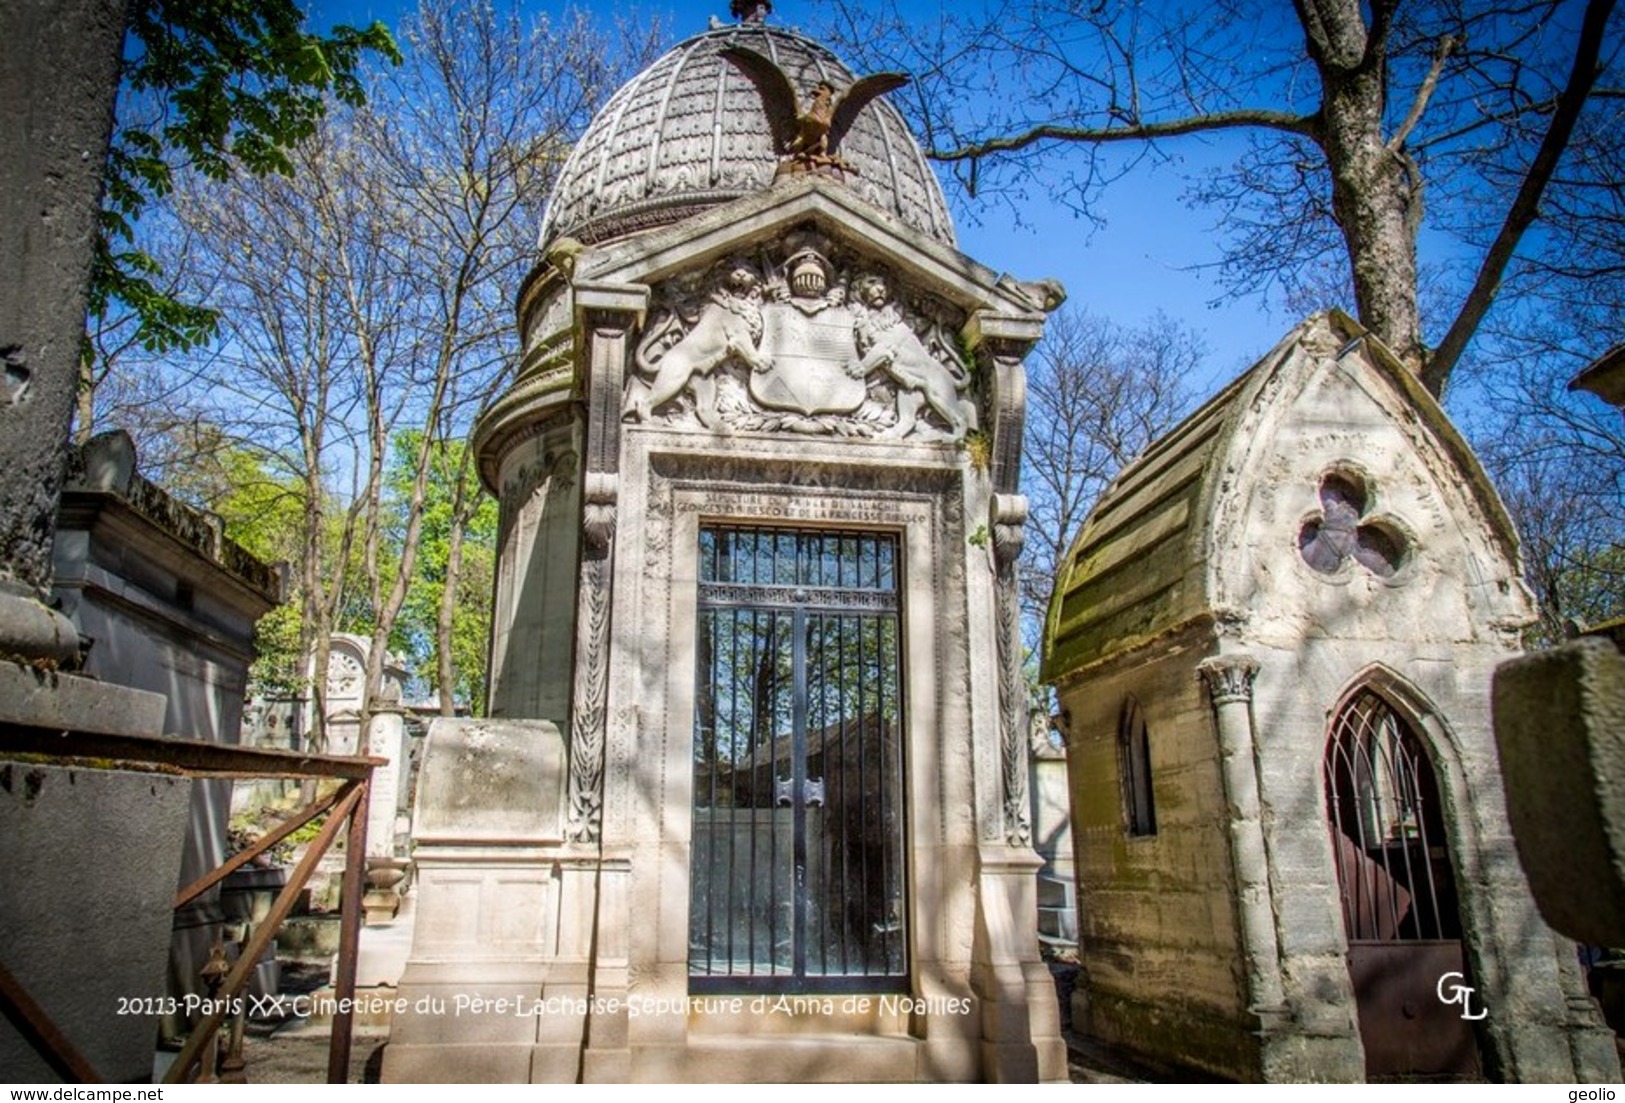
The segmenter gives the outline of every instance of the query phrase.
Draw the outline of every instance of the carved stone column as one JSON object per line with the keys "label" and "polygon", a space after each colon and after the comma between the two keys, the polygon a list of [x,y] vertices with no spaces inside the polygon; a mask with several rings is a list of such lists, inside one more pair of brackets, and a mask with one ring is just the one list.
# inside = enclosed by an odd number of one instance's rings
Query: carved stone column
{"label": "carved stone column", "polygon": [[0,652],[25,659],[61,661],[75,655],[79,639],[70,621],[41,602],[49,589],[56,510],[63,482],[68,430],[76,392],[88,279],[116,93],[125,19],[123,0],[10,0],[0,8],[0,147],[7,151],[0,173],[0,257],[6,276],[0,280]]}
{"label": "carved stone column", "polygon": [[1220,753],[1221,773],[1230,812],[1229,841],[1234,871],[1250,1009],[1268,1034],[1273,1019],[1284,1014],[1284,994],[1265,839],[1263,834],[1251,712],[1252,686],[1260,664],[1253,658],[1239,655],[1212,657],[1198,664],[1198,672],[1205,682],[1214,708]]}

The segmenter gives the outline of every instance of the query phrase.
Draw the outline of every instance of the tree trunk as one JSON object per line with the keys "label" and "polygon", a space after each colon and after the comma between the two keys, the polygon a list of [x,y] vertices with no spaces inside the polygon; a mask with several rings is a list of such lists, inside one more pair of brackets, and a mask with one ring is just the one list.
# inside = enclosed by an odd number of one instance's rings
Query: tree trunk
{"label": "tree trunk", "polygon": [[463,514],[463,487],[460,479],[453,511],[453,524],[449,535],[444,584],[437,618],[436,635],[437,678],[440,715],[449,717],[455,714],[454,694],[455,672],[452,636],[462,564],[463,529],[465,521]]}
{"label": "tree trunk", "polygon": [[1386,14],[1378,4],[1369,30],[1365,25],[1358,5],[1348,0],[1310,0],[1299,6],[1310,54],[1321,76],[1323,94],[1316,135],[1330,170],[1332,209],[1347,248],[1359,320],[1412,370],[1421,373],[1425,360],[1417,301],[1417,233],[1421,215],[1420,177],[1409,172],[1403,151],[1390,149],[1383,131],[1383,114],[1387,93],[1385,54]]}
{"label": "tree trunk", "polygon": [[323,579],[321,537],[323,519],[319,496],[319,485],[313,490],[309,480],[306,489],[308,497],[305,510],[305,543],[301,566],[304,614],[301,618],[301,651],[308,657],[310,716],[307,734],[310,750],[322,754],[328,749],[326,719],[327,715],[327,670],[330,656],[331,628],[326,612],[327,605]]}

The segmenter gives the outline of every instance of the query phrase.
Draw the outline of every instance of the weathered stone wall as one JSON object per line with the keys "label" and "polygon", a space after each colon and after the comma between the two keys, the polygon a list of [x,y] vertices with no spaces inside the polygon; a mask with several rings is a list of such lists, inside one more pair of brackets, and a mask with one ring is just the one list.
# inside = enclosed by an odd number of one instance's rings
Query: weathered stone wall
{"label": "weathered stone wall", "polygon": [[500,554],[494,606],[490,696],[491,716],[547,718],[567,730],[570,709],[575,628],[576,573],[580,542],[581,492],[579,430],[566,422],[526,439],[504,457],[500,470]]}
{"label": "weathered stone wall", "polygon": [[[222,535],[219,519],[184,506],[136,473],[134,448],[125,434],[116,432],[96,437],[73,457],[72,476],[62,496],[54,552],[55,596],[83,639],[90,641],[84,672],[108,684],[150,691],[165,699],[162,733],[211,742],[238,743],[255,622],[280,599],[278,575]],[[192,805],[178,884],[188,884],[225,860],[232,781],[191,781]],[[168,992],[175,996],[205,992],[199,973],[221,931],[220,891],[215,888],[176,913]],[[164,1026],[170,1035],[184,1030],[184,1016],[171,1015]]]}
{"label": "weathered stone wall", "polygon": [[[1240,425],[1229,465],[1250,475],[1215,511],[1211,567],[1215,603],[1232,611],[1230,648],[1259,662],[1253,698],[1254,735],[1287,1002],[1302,1038],[1331,1076],[1358,1075],[1352,1038],[1359,1036],[1328,821],[1324,760],[1332,721],[1341,705],[1362,685],[1379,692],[1417,732],[1437,775],[1470,972],[1491,1013],[1481,1031],[1484,1068],[1492,1076],[1523,1081],[1583,1079],[1612,1064],[1594,1038],[1594,1020],[1578,988],[1573,946],[1558,941],[1537,915],[1513,847],[1489,720],[1490,680],[1495,665],[1517,650],[1516,630],[1529,616],[1509,530],[1477,466],[1441,415],[1418,419],[1411,380],[1362,355],[1333,358],[1335,341],[1306,340],[1303,361],[1272,379],[1273,395]],[[1389,542],[1315,564],[1299,544],[1335,508],[1326,493],[1331,478],[1356,489],[1349,515],[1360,536],[1379,528]]]}
{"label": "weathered stone wall", "polygon": [[[1211,706],[1195,670],[1203,639],[1166,642],[1154,651],[1090,672],[1087,681],[1059,687],[1067,728],[1079,905],[1080,978],[1073,1010],[1075,1026],[1108,1041],[1160,1058],[1245,1080],[1257,1076],[1257,1044],[1249,1036],[1227,835],[1228,821]],[[1156,834],[1135,838],[1128,833],[1117,734],[1128,697],[1139,701],[1149,736],[1156,819]]]}
{"label": "weathered stone wall", "polygon": [[[186,825],[192,783],[155,774],[0,761],[0,960],[106,1082],[145,1082],[151,1079],[158,1016],[169,993],[164,976],[165,949],[170,943],[171,904],[180,872],[180,841]],[[55,1082],[59,1079],[5,1018],[0,1018],[0,1068],[11,1083]]]}

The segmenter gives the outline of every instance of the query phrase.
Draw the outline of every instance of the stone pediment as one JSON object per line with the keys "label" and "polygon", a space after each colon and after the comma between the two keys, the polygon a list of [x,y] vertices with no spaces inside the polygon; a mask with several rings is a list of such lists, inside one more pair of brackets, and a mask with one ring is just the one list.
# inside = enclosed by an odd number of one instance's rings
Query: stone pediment
{"label": "stone pediment", "polygon": [[648,305],[621,401],[624,420],[722,432],[763,431],[895,439],[960,440],[979,427],[977,400],[965,344],[973,322],[993,316],[1024,327],[1034,336],[1061,294],[1056,284],[1020,285],[907,228],[827,182],[796,180],[682,225],[681,233],[659,232],[576,257],[575,285],[601,290],[630,286],[649,290]]}

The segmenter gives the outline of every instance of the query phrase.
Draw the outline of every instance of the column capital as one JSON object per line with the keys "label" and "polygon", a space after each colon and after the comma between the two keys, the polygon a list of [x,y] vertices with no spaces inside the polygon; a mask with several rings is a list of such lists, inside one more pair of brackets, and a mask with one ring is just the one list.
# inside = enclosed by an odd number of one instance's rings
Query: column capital
{"label": "column capital", "polygon": [[1254,678],[1260,665],[1256,659],[1246,655],[1225,655],[1208,658],[1198,664],[1197,669],[1204,681],[1215,706],[1252,700]]}

